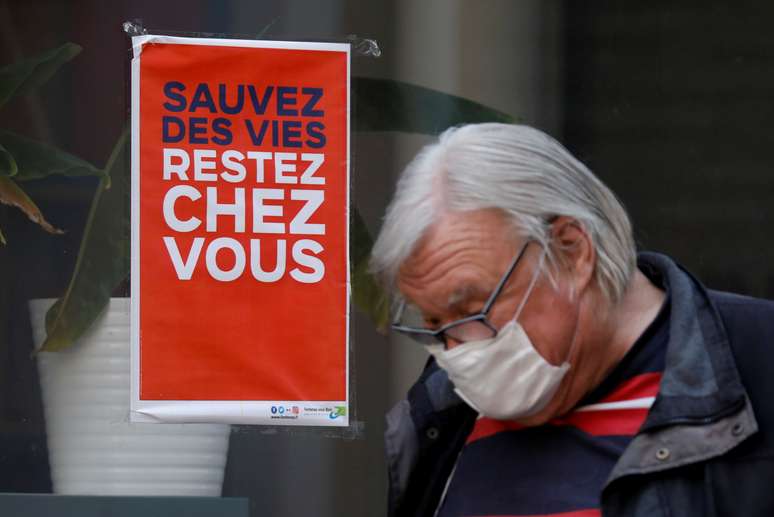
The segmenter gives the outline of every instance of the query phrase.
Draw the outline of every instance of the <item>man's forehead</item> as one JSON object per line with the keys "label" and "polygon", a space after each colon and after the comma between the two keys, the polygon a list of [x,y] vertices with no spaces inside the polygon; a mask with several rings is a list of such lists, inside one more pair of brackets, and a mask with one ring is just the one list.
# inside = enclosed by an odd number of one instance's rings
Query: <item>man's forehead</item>
{"label": "man's forehead", "polygon": [[470,256],[471,260],[461,260],[447,270],[441,271],[429,269],[424,275],[410,276],[402,275],[399,284],[400,289],[409,304],[414,305],[428,315],[440,315],[450,312],[466,312],[470,302],[484,301],[495,287],[500,273],[491,260],[487,261],[474,260]]}
{"label": "man's forehead", "polygon": [[463,239],[465,240],[486,238],[497,235],[502,236],[512,233],[513,226],[506,214],[498,209],[481,209],[477,210],[456,212],[448,211],[441,213],[438,217],[424,232],[414,248],[415,251],[451,240]]}
{"label": "man's forehead", "polygon": [[518,237],[514,232],[513,227],[503,216],[501,212],[487,209],[469,212],[463,212],[446,214],[427,229],[399,268],[399,273],[408,276],[416,276],[425,274],[432,270],[442,269],[451,263],[461,263],[467,261],[482,262],[491,262],[506,248],[508,255]]}
{"label": "man's forehead", "polygon": [[457,284],[456,286],[447,286],[450,288],[446,292],[430,299],[420,296],[419,300],[406,296],[406,302],[410,310],[422,315],[427,319],[433,320],[446,314],[462,314],[470,311],[470,304],[476,302],[483,301],[491,294],[481,282],[475,283],[466,281]]}
{"label": "man's forehead", "polygon": [[502,212],[491,210],[480,210],[466,213],[448,214],[438,220],[425,234],[399,268],[397,279],[398,287],[407,300],[417,305],[440,311],[469,301],[487,297],[498,281],[522,241],[514,232],[512,224],[504,217]]}

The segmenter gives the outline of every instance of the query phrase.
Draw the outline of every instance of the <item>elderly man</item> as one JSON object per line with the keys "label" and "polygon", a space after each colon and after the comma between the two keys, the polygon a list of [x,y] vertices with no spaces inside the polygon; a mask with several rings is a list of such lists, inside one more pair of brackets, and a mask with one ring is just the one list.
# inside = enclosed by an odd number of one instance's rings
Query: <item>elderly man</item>
{"label": "elderly man", "polygon": [[392,515],[482,516],[489,515],[644,516],[774,515],[774,402],[774,375],[767,375],[766,362],[774,359],[774,303],[708,290],[667,256],[636,252],[627,214],[612,192],[553,138],[526,126],[483,124],[450,129],[418,155],[403,173],[373,251],[372,269],[399,295],[393,328],[423,344],[432,356],[416,385],[388,416],[387,452],[390,469],[390,511]]}

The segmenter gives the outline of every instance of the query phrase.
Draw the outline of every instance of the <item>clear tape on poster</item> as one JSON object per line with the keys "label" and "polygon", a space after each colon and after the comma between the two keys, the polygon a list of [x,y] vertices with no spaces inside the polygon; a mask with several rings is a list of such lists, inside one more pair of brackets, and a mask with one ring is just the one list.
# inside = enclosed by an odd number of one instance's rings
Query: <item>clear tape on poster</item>
{"label": "clear tape on poster", "polygon": [[[279,41],[285,40],[292,41],[306,41],[302,38],[282,38],[268,37],[267,33],[273,24],[273,22],[256,35],[228,33],[186,32],[162,30],[164,31],[153,30],[154,35],[222,39],[271,39]],[[323,42],[350,43],[353,56],[360,57],[379,58],[383,54],[376,39],[362,37],[352,34],[340,38],[324,39],[317,38],[313,41]],[[122,24],[124,32],[130,37],[149,35],[148,29],[144,27],[140,20],[126,21]]]}

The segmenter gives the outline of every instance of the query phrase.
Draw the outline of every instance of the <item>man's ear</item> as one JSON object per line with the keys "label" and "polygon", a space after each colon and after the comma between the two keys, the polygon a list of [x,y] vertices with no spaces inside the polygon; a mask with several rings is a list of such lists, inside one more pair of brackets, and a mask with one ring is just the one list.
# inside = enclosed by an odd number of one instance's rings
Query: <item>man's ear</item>
{"label": "man's ear", "polygon": [[581,223],[575,219],[567,216],[558,216],[551,223],[551,236],[559,268],[574,279],[572,285],[576,294],[582,293],[590,284],[595,269],[596,257],[596,252],[589,234]]}

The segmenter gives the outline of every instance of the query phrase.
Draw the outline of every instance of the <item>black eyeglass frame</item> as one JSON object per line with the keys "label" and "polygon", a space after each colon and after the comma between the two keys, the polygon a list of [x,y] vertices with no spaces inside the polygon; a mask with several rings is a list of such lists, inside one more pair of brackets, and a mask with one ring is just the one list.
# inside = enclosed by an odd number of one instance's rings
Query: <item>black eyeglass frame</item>
{"label": "black eyeglass frame", "polygon": [[431,344],[437,341],[446,346],[446,332],[455,327],[472,322],[479,321],[492,331],[490,338],[495,337],[499,331],[487,318],[488,314],[518,264],[525,253],[528,246],[532,241],[528,240],[522,247],[508,268],[487,300],[482,310],[477,313],[448,323],[435,330],[418,327],[403,326],[399,323],[407,303],[402,300],[390,328],[395,331],[408,336],[423,344]]}

